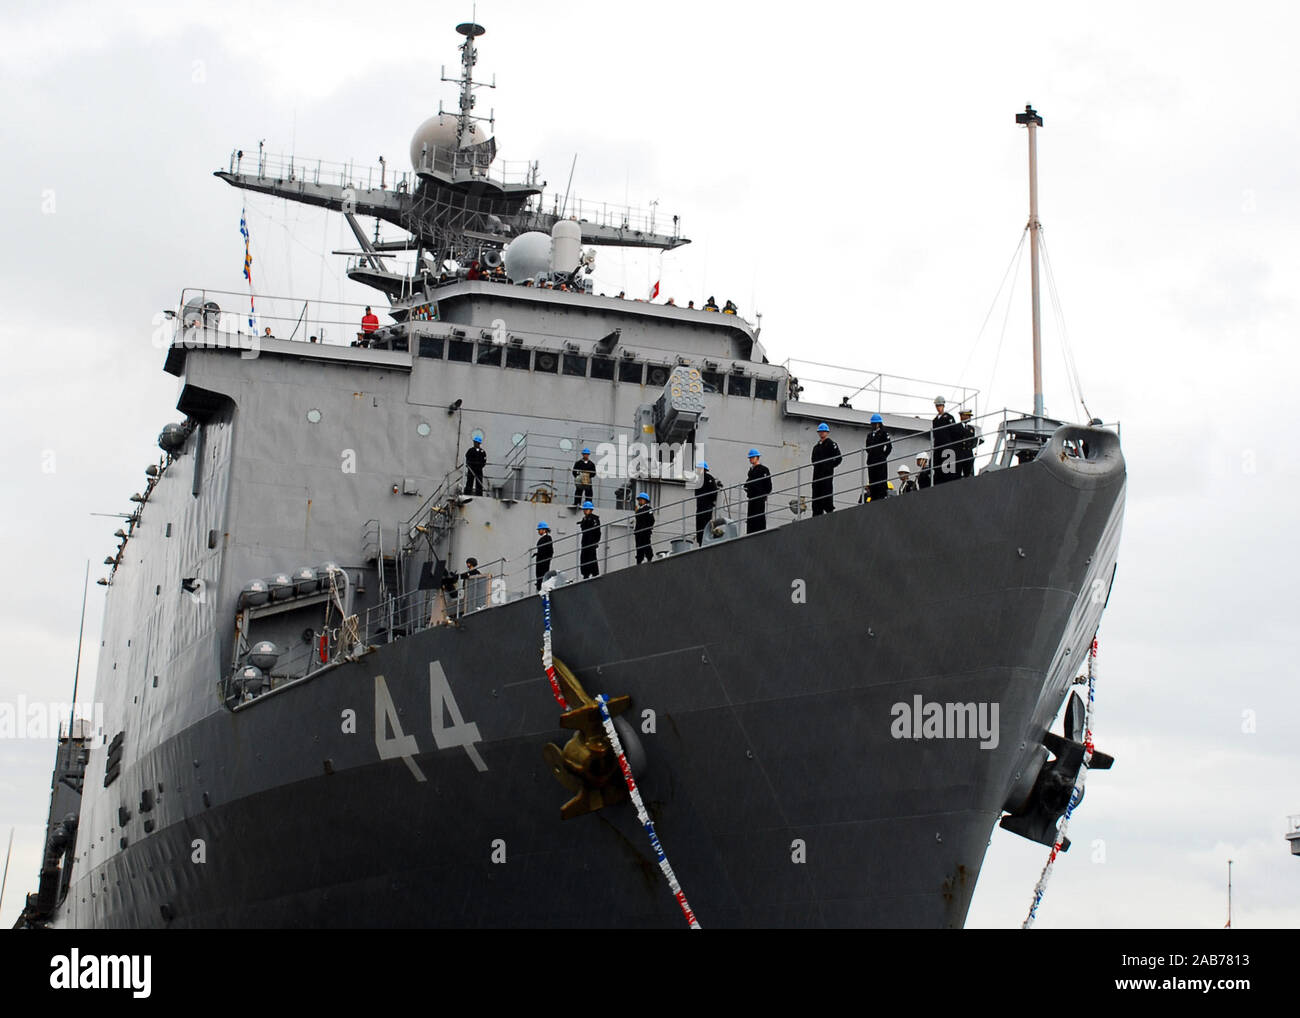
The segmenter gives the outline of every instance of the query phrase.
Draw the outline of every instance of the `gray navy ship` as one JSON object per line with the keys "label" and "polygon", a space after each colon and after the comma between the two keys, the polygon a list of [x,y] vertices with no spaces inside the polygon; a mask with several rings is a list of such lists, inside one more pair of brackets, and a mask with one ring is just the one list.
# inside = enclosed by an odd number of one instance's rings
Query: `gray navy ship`
{"label": "gray navy ship", "polygon": [[[352,227],[349,276],[375,289],[377,309],[187,289],[164,322],[165,370],[181,380],[178,408],[110,557],[96,687],[103,727],[75,724],[58,742],[44,863],[18,926],[115,928],[684,926],[599,714],[603,694],[656,835],[703,927],[961,927],[995,827],[1051,846],[1083,758],[1083,710],[1076,692],[1115,574],[1127,475],[1115,427],[1050,420],[1043,411],[1036,342],[1034,412],[986,411],[970,389],[768,360],[756,325],[729,307],[684,307],[597,293],[592,276],[599,247],[669,250],[686,243],[678,222],[547,193],[535,163],[509,170],[475,110],[478,24],[460,24],[459,107],[426,120],[411,143],[411,171],[340,169],[237,150],[216,177],[239,189],[332,209]],[[547,615],[560,707],[541,659]],[[1038,114],[1026,107],[1032,174]],[[1049,730],[1068,695],[1063,734]],[[1030,239],[1039,227],[1031,185]]]}

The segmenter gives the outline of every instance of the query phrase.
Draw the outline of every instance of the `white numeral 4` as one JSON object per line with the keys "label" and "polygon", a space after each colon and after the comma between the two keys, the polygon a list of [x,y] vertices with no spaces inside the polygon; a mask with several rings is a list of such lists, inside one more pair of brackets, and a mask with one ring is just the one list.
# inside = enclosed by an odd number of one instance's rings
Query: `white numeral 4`
{"label": "white numeral 4", "polygon": [[[413,758],[419,752],[414,734],[403,734],[398,715],[383,675],[375,675],[375,742],[381,759],[402,758],[417,781],[423,782],[427,779]],[[394,736],[389,738],[386,731],[390,725]]]}
{"label": "white numeral 4", "polygon": [[[431,662],[429,666],[430,699],[431,707],[431,726],[436,744],[439,750],[462,745],[478,771],[483,772],[489,769],[473,744],[482,740],[476,723],[466,723],[455,700],[443,668],[439,662]],[[444,707],[452,724],[444,725]]]}

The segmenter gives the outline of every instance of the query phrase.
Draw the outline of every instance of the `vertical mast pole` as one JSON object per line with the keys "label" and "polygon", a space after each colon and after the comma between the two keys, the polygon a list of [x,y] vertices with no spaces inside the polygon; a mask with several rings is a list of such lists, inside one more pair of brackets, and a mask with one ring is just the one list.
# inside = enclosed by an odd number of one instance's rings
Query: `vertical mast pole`
{"label": "vertical mast pole", "polygon": [[1232,862],[1231,858],[1228,862],[1228,920],[1226,925],[1227,929],[1231,927],[1232,910],[1231,885]]}
{"label": "vertical mast pole", "polygon": [[475,38],[485,33],[485,29],[475,22],[457,24],[456,31],[466,37],[462,47],[462,74],[459,82],[460,88],[457,144],[460,149],[470,147],[473,139],[473,123],[475,118],[471,112],[475,104],[473,73],[473,68],[477,60]]}
{"label": "vertical mast pole", "polygon": [[1016,114],[1016,122],[1028,128],[1030,209],[1028,227],[1030,234],[1031,268],[1032,332],[1033,353],[1034,415],[1039,418],[1045,415],[1043,395],[1042,371],[1039,273],[1039,233],[1042,228],[1038,218],[1037,185],[1036,130],[1043,125],[1043,120],[1030,105],[1026,105],[1024,114]]}

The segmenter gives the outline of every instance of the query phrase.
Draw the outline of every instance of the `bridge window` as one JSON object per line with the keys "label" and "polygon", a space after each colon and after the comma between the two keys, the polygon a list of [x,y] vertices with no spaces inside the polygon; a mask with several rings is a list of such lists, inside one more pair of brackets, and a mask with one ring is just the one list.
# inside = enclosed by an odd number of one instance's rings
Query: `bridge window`
{"label": "bridge window", "polygon": [[771,400],[777,400],[779,392],[779,379],[755,379],[755,395],[758,399]]}
{"label": "bridge window", "polygon": [[544,351],[538,351],[535,358],[534,370],[537,372],[548,373],[557,373],[559,359],[555,353]]}
{"label": "bridge window", "polygon": [[418,355],[421,357],[441,359],[443,355],[443,349],[444,341],[443,337],[437,336],[421,336],[419,339],[419,346]]}
{"label": "bridge window", "polygon": [[615,376],[615,362],[612,358],[596,356],[591,357],[591,378],[596,379],[612,380]]}
{"label": "bridge window", "polygon": [[647,385],[662,386],[667,384],[671,368],[667,365],[650,365],[647,372]]}
{"label": "bridge window", "polygon": [[620,382],[642,384],[643,365],[637,361],[623,358],[618,365],[618,378]]}
{"label": "bridge window", "polygon": [[723,390],[723,376],[718,371],[701,371],[701,377],[705,387],[705,391],[720,392]]}
{"label": "bridge window", "polygon": [[563,357],[563,374],[567,376],[572,376],[585,377],[587,372],[587,359],[584,355],[570,354],[566,353]]}
{"label": "bridge window", "polygon": [[448,342],[448,360],[452,361],[470,363],[473,358],[473,343],[463,340],[453,339]]}
{"label": "bridge window", "polygon": [[500,367],[502,362],[502,348],[489,340],[478,344],[478,353],[476,362],[480,365],[487,365]]}
{"label": "bridge window", "polygon": [[742,375],[730,375],[728,379],[727,392],[729,395],[750,396],[751,380],[748,376]]}
{"label": "bridge window", "polygon": [[506,367],[515,369],[528,370],[530,365],[531,351],[524,348],[511,346],[506,349]]}

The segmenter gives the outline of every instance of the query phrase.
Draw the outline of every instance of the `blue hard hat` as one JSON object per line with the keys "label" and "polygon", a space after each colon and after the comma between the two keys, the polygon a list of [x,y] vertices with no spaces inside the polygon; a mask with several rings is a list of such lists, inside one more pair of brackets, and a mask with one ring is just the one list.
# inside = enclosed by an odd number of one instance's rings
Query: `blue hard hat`
{"label": "blue hard hat", "polygon": [[638,499],[643,499],[647,501],[650,501],[649,495],[644,492],[639,492],[636,497]]}
{"label": "blue hard hat", "polygon": [[829,428],[827,424],[823,422],[819,424],[817,428],[817,432],[829,432]]}
{"label": "blue hard hat", "polygon": [[589,500],[587,500],[582,503],[581,509],[585,510],[594,510],[594,504]]}
{"label": "blue hard hat", "polygon": [[484,438],[480,435],[473,435],[473,442],[477,444],[482,442]]}
{"label": "blue hard hat", "polygon": [[701,461],[698,465],[699,468],[707,471],[709,468],[707,462]]}
{"label": "blue hard hat", "polygon": [[757,457],[762,456],[758,449],[751,448],[746,456],[751,457]]}
{"label": "blue hard hat", "polygon": [[590,449],[586,447],[585,447],[580,451],[585,455],[590,454]]}
{"label": "blue hard hat", "polygon": [[537,523],[537,530],[550,530],[549,525],[544,521]]}
{"label": "blue hard hat", "polygon": [[870,423],[883,423],[883,417],[878,413],[873,413],[870,419]]}

